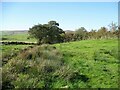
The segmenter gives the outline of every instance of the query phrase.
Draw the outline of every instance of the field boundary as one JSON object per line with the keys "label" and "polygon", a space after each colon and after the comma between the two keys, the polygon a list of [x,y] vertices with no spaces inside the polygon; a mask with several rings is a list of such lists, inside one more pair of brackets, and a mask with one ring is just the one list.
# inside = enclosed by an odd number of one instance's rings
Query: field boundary
{"label": "field boundary", "polygon": [[2,41],[1,40],[0,45],[2,44],[3,45],[37,45],[37,43],[33,42],[24,42],[12,41],[7,42],[9,41],[5,42],[7,41]]}

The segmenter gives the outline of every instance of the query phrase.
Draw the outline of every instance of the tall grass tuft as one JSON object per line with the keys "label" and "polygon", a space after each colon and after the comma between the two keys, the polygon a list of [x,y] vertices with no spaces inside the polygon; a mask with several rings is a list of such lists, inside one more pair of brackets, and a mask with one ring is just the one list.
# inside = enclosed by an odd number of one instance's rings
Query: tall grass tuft
{"label": "tall grass tuft", "polygon": [[[16,57],[11,59],[8,63],[4,65],[3,70],[4,71],[3,74],[4,78],[3,79],[3,87],[4,89],[9,88],[34,88],[32,87],[39,88],[51,88],[52,86],[52,82],[54,82],[55,74],[57,72],[59,72],[58,77],[59,79],[62,75],[66,77],[66,75],[70,73],[70,70],[67,70],[66,65],[64,63],[62,54],[58,51],[55,47],[47,45],[43,45],[41,46],[37,46],[33,48],[26,49],[19,53]],[[62,72],[61,70],[62,68]]]}

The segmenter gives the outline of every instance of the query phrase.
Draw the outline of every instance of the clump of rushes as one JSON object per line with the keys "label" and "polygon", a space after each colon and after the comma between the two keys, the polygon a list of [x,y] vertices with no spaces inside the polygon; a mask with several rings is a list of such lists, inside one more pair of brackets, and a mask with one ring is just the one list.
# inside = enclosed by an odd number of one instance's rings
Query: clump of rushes
{"label": "clump of rushes", "polygon": [[[65,66],[64,62],[63,61],[63,57],[62,55],[55,47],[47,45],[43,45],[41,46],[35,46],[34,48],[30,48],[26,50],[23,50],[23,52],[20,52],[16,57],[11,59],[8,63],[3,66],[3,71],[2,73],[4,77],[3,79],[2,86],[4,89],[9,88],[50,88],[52,87],[52,83],[54,80],[54,73],[61,69],[61,67]],[[61,73],[60,77],[62,75]]]}

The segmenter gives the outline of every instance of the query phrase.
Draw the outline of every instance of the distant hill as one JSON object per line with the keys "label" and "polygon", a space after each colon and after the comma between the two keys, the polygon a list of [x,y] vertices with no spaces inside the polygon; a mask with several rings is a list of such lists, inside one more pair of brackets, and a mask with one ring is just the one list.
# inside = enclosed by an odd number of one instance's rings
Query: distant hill
{"label": "distant hill", "polygon": [[70,32],[74,32],[71,30],[65,30],[63,31]]}
{"label": "distant hill", "polygon": [[63,30],[66,32],[75,32],[72,30]]}
{"label": "distant hill", "polygon": [[65,33],[72,33],[76,31],[69,30],[65,30]]}
{"label": "distant hill", "polygon": [[28,30],[16,30],[12,31],[0,31],[0,34],[5,35],[10,35],[17,34],[28,33]]}
{"label": "distant hill", "polygon": [[[0,35],[10,35],[17,34],[28,33],[28,30],[14,30],[12,31],[6,30],[2,31],[0,31]],[[66,32],[73,32],[75,31],[69,30],[63,30]]]}

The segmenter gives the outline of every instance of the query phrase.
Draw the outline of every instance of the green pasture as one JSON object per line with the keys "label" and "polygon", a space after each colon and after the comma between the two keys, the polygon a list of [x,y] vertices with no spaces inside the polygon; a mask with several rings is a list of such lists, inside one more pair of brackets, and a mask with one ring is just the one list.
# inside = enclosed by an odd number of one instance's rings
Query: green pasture
{"label": "green pasture", "polygon": [[[62,74],[61,78],[60,76],[56,77],[56,72],[52,72],[49,77],[49,73],[47,77],[48,78],[53,80],[51,82],[47,81],[49,83],[50,87],[55,88],[67,87],[68,88],[118,88],[118,75],[119,77],[118,70],[118,63],[119,65],[118,58],[118,40],[116,39],[105,39],[101,40],[85,40],[73,42],[69,42],[57,44],[49,45],[47,46],[51,46],[56,47],[56,48],[62,55],[62,60],[64,61],[65,65],[60,67],[64,70],[59,72],[61,76]],[[25,48],[29,46],[30,45],[3,45],[1,49],[3,53],[3,55],[8,55],[12,53],[18,53],[20,50]],[[19,87],[23,87],[21,86],[28,87],[34,83],[35,85],[34,81],[30,81],[29,83],[24,83],[26,82],[21,83],[19,82],[15,82],[18,88]],[[11,39],[16,38],[16,40],[22,40],[22,36],[21,39],[19,37],[23,35],[15,35],[11,37],[13,38]],[[46,51],[45,58],[49,56],[49,55],[53,55],[54,51],[54,50],[50,52]],[[44,81],[42,81],[38,83],[36,87],[40,87],[45,86],[44,83]],[[20,76],[21,80],[25,77],[23,76],[25,75],[21,73],[22,76]],[[37,82],[38,78],[34,76],[35,82]],[[25,39],[26,35],[24,34],[23,36],[25,41]],[[52,57],[55,59],[57,54]],[[38,59],[36,56],[38,55],[35,55],[36,59]],[[33,72],[34,67],[32,67],[33,69],[32,68]],[[32,53],[32,49],[31,51],[31,52],[28,53]],[[34,54],[36,52],[34,51],[33,51]],[[28,74],[24,74],[27,75],[29,76]],[[51,59],[53,58],[51,57],[50,57]],[[54,60],[55,63],[56,60]],[[70,76],[68,75],[69,73],[70,75]]]}
{"label": "green pasture", "polygon": [[[74,42],[63,43],[59,44],[55,44],[54,46],[55,46],[63,53],[64,59],[69,65],[72,68],[76,71],[79,71],[80,74],[85,75],[88,79],[87,81],[81,80],[76,80],[76,82],[72,83],[73,84],[68,83],[68,86],[72,88],[73,87],[79,87],[84,88],[88,87],[93,88],[114,88],[118,87],[118,40],[110,39],[112,40],[86,40]],[[63,81],[59,84],[65,83],[66,81],[63,82]]]}
{"label": "green pasture", "polygon": [[1,41],[24,41],[31,42],[35,42],[38,41],[34,38],[29,38],[29,34],[27,33],[26,33],[18,34],[20,33],[16,34],[12,34],[8,33],[10,34],[3,34],[2,36],[3,40]]}

